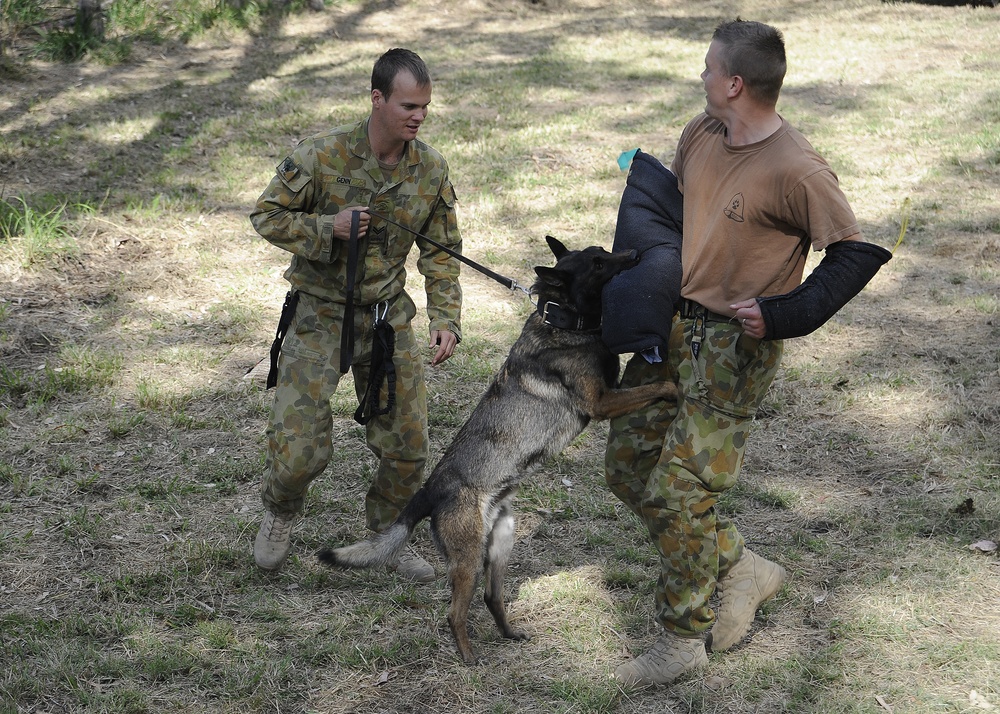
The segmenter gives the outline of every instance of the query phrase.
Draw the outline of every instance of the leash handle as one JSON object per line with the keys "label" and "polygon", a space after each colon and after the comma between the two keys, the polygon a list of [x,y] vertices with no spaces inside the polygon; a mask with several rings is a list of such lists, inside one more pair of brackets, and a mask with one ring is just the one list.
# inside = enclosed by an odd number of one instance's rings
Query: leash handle
{"label": "leash handle", "polygon": [[278,373],[278,362],[282,345],[295,313],[300,293],[296,290],[291,290],[286,293],[274,339],[271,346],[269,355],[270,359],[269,370],[266,380],[266,389],[270,389],[276,386]]}
{"label": "leash handle", "polygon": [[[391,412],[396,404],[396,371],[393,359],[395,344],[394,328],[387,322],[388,304],[386,303],[385,311],[379,317],[378,304],[375,305],[375,318],[373,324],[373,335],[371,368],[364,395],[361,399],[353,417],[358,424],[365,425],[373,419]],[[387,399],[384,407],[378,406],[382,382],[386,382]]]}

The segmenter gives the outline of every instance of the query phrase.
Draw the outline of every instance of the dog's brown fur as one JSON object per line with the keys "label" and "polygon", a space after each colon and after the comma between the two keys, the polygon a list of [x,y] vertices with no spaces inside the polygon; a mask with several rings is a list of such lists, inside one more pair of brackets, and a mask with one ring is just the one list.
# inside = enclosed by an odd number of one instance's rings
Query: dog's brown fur
{"label": "dog's brown fur", "polygon": [[[557,260],[555,267],[536,267],[538,280],[533,287],[540,310],[529,318],[506,360],[479,403],[421,489],[387,530],[366,541],[318,553],[321,560],[331,566],[349,568],[383,566],[394,561],[408,542],[417,523],[431,516],[431,533],[447,565],[452,594],[448,619],[461,657],[467,664],[475,661],[466,623],[480,569],[486,566],[485,601],[504,637],[519,640],[529,637],[509,624],[504,606],[503,583],[514,540],[512,498],[523,475],[545,458],[557,454],[594,419],[603,420],[630,413],[659,399],[677,399],[676,389],[671,383],[651,384],[629,389],[615,389],[620,362],[601,341],[599,325],[602,286],[616,274],[636,264],[635,254],[612,254],[597,246],[571,252],[553,237],[546,238]],[[583,318],[570,329],[553,327],[542,318],[548,303],[549,310]]]}

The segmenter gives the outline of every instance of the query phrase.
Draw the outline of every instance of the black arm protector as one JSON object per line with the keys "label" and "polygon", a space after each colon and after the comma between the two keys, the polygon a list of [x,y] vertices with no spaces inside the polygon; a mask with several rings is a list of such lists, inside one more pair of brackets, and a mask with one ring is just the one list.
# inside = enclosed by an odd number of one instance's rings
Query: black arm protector
{"label": "black arm protector", "polygon": [[820,263],[800,286],[786,294],[757,299],[765,322],[766,331],[765,339],[784,339],[805,336],[820,327],[862,290],[883,265],[891,259],[892,254],[882,247],[859,241],[840,241],[827,247]]}
{"label": "black arm protector", "polygon": [[602,339],[614,354],[640,351],[656,346],[665,348],[669,338],[672,317],[680,297],[683,198],[678,188],[677,178],[653,156],[640,151],[634,156],[619,208],[613,251],[637,250],[640,258],[638,265],[615,276],[603,289]]}

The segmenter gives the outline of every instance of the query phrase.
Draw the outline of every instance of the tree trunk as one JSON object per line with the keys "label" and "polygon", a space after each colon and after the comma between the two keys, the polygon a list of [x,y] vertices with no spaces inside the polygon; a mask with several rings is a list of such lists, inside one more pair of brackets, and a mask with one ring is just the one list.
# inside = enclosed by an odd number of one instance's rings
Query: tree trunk
{"label": "tree trunk", "polygon": [[78,31],[82,36],[99,40],[104,40],[104,22],[102,6],[102,0],[79,0],[75,23]]}

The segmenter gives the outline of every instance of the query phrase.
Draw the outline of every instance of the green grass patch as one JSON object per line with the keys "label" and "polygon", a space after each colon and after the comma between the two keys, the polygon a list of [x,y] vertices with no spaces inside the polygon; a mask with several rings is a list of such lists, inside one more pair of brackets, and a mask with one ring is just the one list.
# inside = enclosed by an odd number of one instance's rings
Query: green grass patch
{"label": "green grass patch", "polygon": [[[284,291],[289,254],[257,237],[246,216],[276,166],[302,138],[365,115],[371,66],[390,28],[402,28],[432,69],[435,97],[420,136],[448,157],[467,255],[530,286],[534,266],[552,263],[543,235],[554,234],[571,246],[610,245],[625,177],[614,160],[637,145],[669,164],[681,128],[705,104],[699,76],[713,25],[734,11],[727,3],[518,3],[437,7],[422,1],[374,6],[345,0],[314,13],[305,3],[105,1],[105,39],[96,45],[73,46],[72,3],[58,11],[71,21],[57,28],[54,3],[14,0],[0,4],[0,174],[0,602],[0,710],[14,712],[278,711],[287,712],[774,712],[983,711],[1000,706],[996,617],[996,554],[968,548],[1000,534],[996,448],[1000,367],[996,325],[998,139],[995,43],[1000,16],[994,9],[856,0],[834,5],[745,2],[739,14],[775,22],[786,34],[790,63],[780,109],[830,160],[869,241],[892,247],[908,204],[907,236],[872,284],[820,331],[786,343],[783,367],[754,422],[741,478],[716,504],[755,550],[787,567],[790,581],[757,615],[749,641],[712,659],[705,673],[668,688],[622,693],[607,675],[658,637],[653,594],[659,560],[640,521],[606,491],[602,470],[607,425],[598,423],[523,481],[518,498],[518,536],[506,585],[511,617],[533,640],[514,643],[501,639],[477,591],[469,621],[482,664],[470,669],[458,661],[450,638],[445,568],[422,525],[413,544],[439,570],[437,583],[414,585],[384,571],[339,572],[317,563],[315,550],[365,537],[365,497],[377,468],[358,424],[353,379],[345,375],[335,396],[331,462],[312,482],[284,569],[264,574],[252,564],[271,393],[242,375],[268,352]],[[534,306],[465,268],[464,339],[450,362],[427,370],[432,468],[481,395]],[[72,65],[29,60],[43,41],[35,26],[84,57]],[[407,289],[418,305],[417,338],[427,339],[422,279],[411,264]]]}

